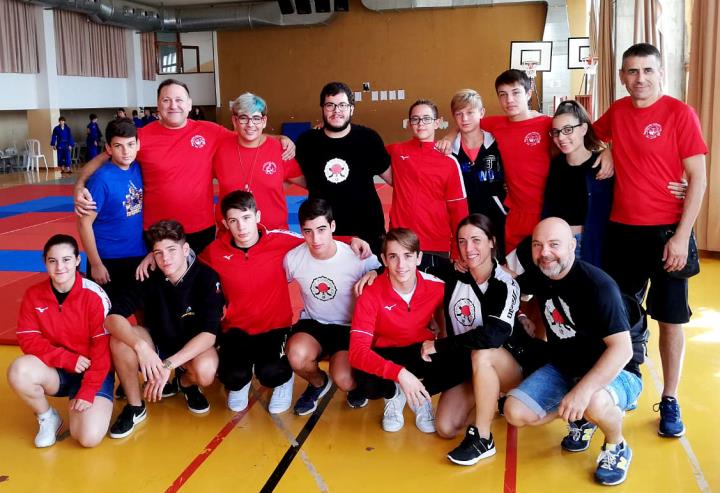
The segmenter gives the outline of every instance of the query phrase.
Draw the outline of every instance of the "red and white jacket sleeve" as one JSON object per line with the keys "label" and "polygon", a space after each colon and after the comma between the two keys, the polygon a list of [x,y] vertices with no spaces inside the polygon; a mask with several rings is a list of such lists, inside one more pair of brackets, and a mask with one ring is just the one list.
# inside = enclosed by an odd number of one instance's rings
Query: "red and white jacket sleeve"
{"label": "red and white jacket sleeve", "polygon": [[360,370],[389,380],[398,381],[398,374],[404,367],[383,358],[372,349],[372,344],[380,307],[380,300],[368,292],[364,292],[358,299],[354,312],[350,334],[349,361],[352,367]]}
{"label": "red and white jacket sleeve", "polygon": [[36,312],[34,308],[34,303],[30,296],[26,293],[22,301],[17,323],[16,336],[22,351],[26,354],[35,356],[48,366],[63,369],[73,373],[75,368],[79,355],[63,347],[55,345],[49,340],[43,331],[38,321]]}
{"label": "red and white jacket sleeve", "polygon": [[111,357],[109,347],[109,334],[104,325],[104,321],[110,308],[98,296],[88,307],[87,321],[90,340],[89,351],[90,367],[84,372],[81,385],[76,398],[92,403],[97,393],[111,368]]}

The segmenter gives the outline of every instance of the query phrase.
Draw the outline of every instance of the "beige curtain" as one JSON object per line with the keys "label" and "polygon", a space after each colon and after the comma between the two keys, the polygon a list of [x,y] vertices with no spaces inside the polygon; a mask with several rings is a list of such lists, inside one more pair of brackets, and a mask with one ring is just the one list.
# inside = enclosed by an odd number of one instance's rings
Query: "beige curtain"
{"label": "beige curtain", "polygon": [[143,80],[148,80],[152,81],[156,80],[156,62],[157,54],[156,56],[155,33],[141,33],[142,70]]}
{"label": "beige curtain", "polygon": [[592,0],[591,7],[591,18],[590,39],[591,51],[597,54],[598,60],[596,83],[596,105],[595,116],[599,117],[607,110],[614,100],[617,76],[615,60],[614,34],[615,18],[615,5],[614,0]]}
{"label": "beige curtain", "polygon": [[37,36],[36,25],[36,14],[38,7],[16,0],[0,0],[0,73],[39,73]]}
{"label": "beige curtain", "polygon": [[698,113],[705,138],[710,149],[707,158],[708,186],[696,225],[699,248],[705,250],[720,251],[720,159],[713,158],[720,155],[720,98],[720,87],[717,83],[720,79],[720,37],[718,33],[720,26],[718,19],[720,15],[720,6],[716,0],[695,0],[692,9],[690,57],[688,88],[688,103],[695,108]]}
{"label": "beige curtain", "polygon": [[[662,4],[661,0],[635,0],[634,23],[634,43],[648,43],[653,45],[660,51],[662,59],[661,61],[663,66],[667,66],[665,54],[664,37],[662,31]],[[667,82],[667,77],[665,77],[663,82]]]}
{"label": "beige curtain", "polygon": [[95,77],[126,78],[128,74],[127,63],[125,30],[117,27],[98,24],[91,21],[85,16],[73,12],[54,10],[54,21],[58,75],[69,75]]}

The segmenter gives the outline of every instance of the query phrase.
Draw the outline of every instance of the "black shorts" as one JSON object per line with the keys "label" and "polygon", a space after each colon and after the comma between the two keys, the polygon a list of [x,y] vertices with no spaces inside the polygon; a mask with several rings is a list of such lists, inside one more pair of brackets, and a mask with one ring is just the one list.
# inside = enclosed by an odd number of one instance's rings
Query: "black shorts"
{"label": "black shorts", "polygon": [[255,335],[250,335],[241,330],[232,328],[222,333],[218,338],[218,348],[219,360],[218,375],[220,380],[228,390],[241,390],[252,378],[253,372],[261,384],[269,388],[273,388],[285,383],[293,374],[284,350],[289,328],[282,328]]}
{"label": "black shorts", "polygon": [[[470,350],[462,349],[438,353],[431,355],[431,362],[427,362],[420,357],[422,342],[408,346],[398,347],[372,348],[382,357],[404,367],[415,376],[421,380],[430,396],[440,393],[467,381],[472,378],[472,365]],[[394,387],[394,383],[377,376],[355,369],[354,376],[361,390],[368,398],[391,397]]]}
{"label": "black shorts", "polygon": [[[108,296],[113,304],[119,294],[129,289],[135,289],[135,285],[139,283],[135,278],[135,271],[137,267],[145,257],[125,257],[127,258],[101,259],[109,274],[110,278],[110,282],[101,286]],[[87,264],[87,278],[92,280],[92,270],[89,261]]]}
{"label": "black shorts", "polygon": [[[687,323],[692,313],[688,304],[688,280],[670,277],[664,269],[662,258],[665,244],[675,231],[675,225],[645,226],[636,226],[610,222],[607,229],[604,260],[606,272],[617,282],[622,292],[636,299],[642,305],[647,290],[646,308],[651,317],[660,322],[675,324]],[[648,280],[651,286],[648,291]]]}
{"label": "black shorts", "polygon": [[331,356],[340,351],[348,351],[350,336],[349,334],[350,330],[350,325],[328,324],[324,324],[315,320],[309,319],[299,319],[292,328],[291,336],[297,333],[306,333],[315,339],[321,345],[321,358]]}

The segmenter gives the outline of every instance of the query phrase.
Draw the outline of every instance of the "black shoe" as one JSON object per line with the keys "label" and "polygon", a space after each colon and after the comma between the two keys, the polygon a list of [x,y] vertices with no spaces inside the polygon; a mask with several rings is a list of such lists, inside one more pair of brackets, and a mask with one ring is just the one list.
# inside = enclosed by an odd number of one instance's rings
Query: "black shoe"
{"label": "black shoe", "polygon": [[115,391],[115,398],[118,400],[124,400],[126,399],[126,395],[122,385],[118,385],[118,386]]}
{"label": "black shoe", "polygon": [[447,456],[449,460],[458,465],[474,465],[482,459],[495,455],[496,449],[492,435],[487,439],[481,438],[478,434],[478,429],[474,426],[470,425],[467,429],[466,434],[460,445],[450,452]]}
{"label": "black shoe", "polygon": [[110,429],[110,438],[122,438],[131,434],[137,424],[145,420],[147,416],[147,411],[144,401],[141,406],[133,406],[127,403]]}
{"label": "black shoe", "polygon": [[178,378],[177,373],[174,378],[168,381],[163,388],[162,394],[162,398],[166,398],[171,397],[175,395],[180,391],[179,386]]}
{"label": "black shoe", "polygon": [[210,408],[210,404],[197,385],[192,385],[188,387],[181,386],[178,381],[179,388],[186,400],[188,409],[195,414],[202,414],[208,412]]}
{"label": "black shoe", "polygon": [[350,408],[362,408],[368,405],[368,399],[363,395],[356,389],[347,392],[347,403]]}

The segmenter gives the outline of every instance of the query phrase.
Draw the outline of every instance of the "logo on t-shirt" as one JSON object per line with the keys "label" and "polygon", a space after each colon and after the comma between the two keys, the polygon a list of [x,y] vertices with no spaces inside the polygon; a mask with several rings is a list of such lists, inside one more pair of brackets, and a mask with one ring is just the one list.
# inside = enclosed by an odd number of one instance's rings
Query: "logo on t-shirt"
{"label": "logo on t-shirt", "polygon": [[314,279],[311,283],[311,294],[317,299],[321,301],[328,301],[334,298],[337,292],[336,286],[332,280],[324,276],[321,276]]}
{"label": "logo on t-shirt", "polygon": [[458,300],[453,307],[453,311],[455,318],[461,325],[466,326],[471,326],[475,320],[476,310],[474,305],[471,300],[467,298],[463,298]]}
{"label": "logo on t-shirt", "polygon": [[142,212],[143,190],[142,188],[137,188],[131,180],[129,183],[128,191],[123,202],[126,213],[126,217],[130,217]]}
{"label": "logo on t-shirt", "polygon": [[206,143],[206,141],[204,137],[200,135],[196,135],[191,138],[190,142],[192,147],[199,149],[204,147]]}
{"label": "logo on t-shirt", "polygon": [[262,168],[263,172],[267,175],[272,175],[276,173],[277,169],[277,164],[272,161],[268,161],[263,164]]}
{"label": "logo on t-shirt", "polygon": [[345,160],[338,158],[330,159],[325,166],[324,171],[327,180],[332,183],[340,183],[346,180],[349,174],[349,166]]}
{"label": "logo on t-shirt", "polygon": [[42,314],[43,313],[47,310],[48,310],[48,306],[44,306],[46,307],[35,307],[35,308],[38,312]]}
{"label": "logo on t-shirt", "polygon": [[662,126],[658,123],[651,123],[645,127],[644,132],[644,136],[648,139],[652,140],[657,138],[661,136],[662,130]]}
{"label": "logo on t-shirt", "polygon": [[527,134],[524,139],[524,143],[529,146],[535,146],[541,143],[541,134],[538,132],[534,131]]}
{"label": "logo on t-shirt", "polygon": [[573,320],[570,316],[570,311],[568,306],[562,299],[558,298],[561,304],[562,311],[556,307],[552,299],[548,299],[545,304],[544,311],[544,315],[552,332],[560,339],[566,339],[575,337],[576,333]]}

